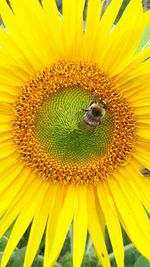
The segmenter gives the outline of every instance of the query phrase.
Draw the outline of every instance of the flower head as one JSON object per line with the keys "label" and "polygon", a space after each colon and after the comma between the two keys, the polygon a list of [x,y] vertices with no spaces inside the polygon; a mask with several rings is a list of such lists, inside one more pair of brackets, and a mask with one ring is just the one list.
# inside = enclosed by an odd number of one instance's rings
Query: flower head
{"label": "flower head", "polygon": [[41,5],[37,0],[10,0],[11,9],[4,0],[0,1],[0,10],[7,32],[0,28],[0,69],[0,176],[0,214],[2,218],[0,222],[0,236],[2,237],[11,224],[15,222],[1,262],[2,267],[6,266],[10,256],[29,225],[32,221],[31,229],[24,262],[24,267],[31,266],[38,249],[43,234],[46,228],[44,267],[52,266],[58,257],[70,225],[73,220],[73,266],[77,267],[81,265],[88,229],[98,256],[103,266],[110,266],[108,254],[104,238],[104,227],[106,222],[118,266],[124,267],[124,257],[123,244],[120,223],[122,224],[133,243],[144,256],[149,259],[150,225],[144,206],[150,212],[149,191],[150,180],[148,176],[144,176],[141,170],[145,168],[149,169],[150,143],[149,133],[150,117],[149,109],[150,101],[150,92],[149,88],[150,78],[150,49],[147,48],[136,55],[136,50],[143,32],[150,19],[148,12],[144,13],[141,0],[131,0],[124,13],[115,27],[113,25],[123,0],[112,0],[105,13],[101,17],[102,7],[101,0],[89,0],[88,5],[85,32],[83,30],[83,13],[85,0],[63,0],[63,15],[61,20],[54,0],[43,0]]}

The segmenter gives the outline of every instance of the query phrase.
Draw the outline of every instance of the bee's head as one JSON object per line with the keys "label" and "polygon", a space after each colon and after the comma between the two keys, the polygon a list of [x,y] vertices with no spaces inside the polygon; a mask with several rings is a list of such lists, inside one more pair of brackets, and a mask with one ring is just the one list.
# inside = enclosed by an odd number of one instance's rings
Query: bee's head
{"label": "bee's head", "polygon": [[102,114],[102,110],[100,106],[96,104],[93,104],[92,109],[92,115],[95,117],[100,117]]}

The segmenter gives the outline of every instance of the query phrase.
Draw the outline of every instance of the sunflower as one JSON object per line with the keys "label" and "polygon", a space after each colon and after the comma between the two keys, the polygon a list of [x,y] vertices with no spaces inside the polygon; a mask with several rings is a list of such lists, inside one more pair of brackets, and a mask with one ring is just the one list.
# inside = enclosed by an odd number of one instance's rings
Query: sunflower
{"label": "sunflower", "polygon": [[5,0],[0,0],[0,11],[6,30],[0,28],[0,204],[0,236],[1,238],[14,221],[13,228],[4,252],[1,263],[1,267],[7,266],[7,263],[17,244],[30,224],[31,228],[23,267],[31,267],[43,235],[46,230],[44,260],[44,267],[53,266],[60,252],[71,223],[73,222],[73,267],[79,267],[82,261],[88,231],[92,239],[98,257],[103,266],[110,266],[108,254],[105,242],[104,228],[106,222],[118,267],[124,267],[124,253],[123,242],[120,223],[122,225],[135,246],[150,261],[149,245],[150,241],[150,224],[145,210],[150,211],[150,179],[140,171],[144,168],[150,169],[150,110],[150,48],[148,47],[137,54],[136,51],[142,34],[150,19],[150,14],[143,11],[141,0],[131,0],[116,26],[113,25],[122,4],[123,0],[112,0],[103,16],[101,0],[89,0],[88,5],[85,31],[83,31],[83,20],[84,0],[63,0],[63,15],[61,20],[55,0],[43,0],[41,5],[37,0],[11,0],[9,6]]}

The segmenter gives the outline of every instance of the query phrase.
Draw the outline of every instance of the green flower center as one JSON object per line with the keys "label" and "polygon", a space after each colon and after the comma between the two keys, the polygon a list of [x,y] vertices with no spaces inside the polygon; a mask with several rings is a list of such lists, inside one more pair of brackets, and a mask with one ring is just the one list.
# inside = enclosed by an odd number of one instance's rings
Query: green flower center
{"label": "green flower center", "polygon": [[79,162],[93,158],[101,156],[106,152],[107,148],[111,141],[112,137],[113,123],[113,118],[108,108],[106,112],[99,125],[95,127],[90,127],[87,125],[81,126],[85,113],[81,109],[88,109],[92,98],[91,94],[84,90],[75,88],[68,89],[62,90],[55,94],[49,97],[41,106],[36,115],[35,131],[37,137],[40,141],[44,148],[48,153],[53,155],[63,161],[68,161]]}

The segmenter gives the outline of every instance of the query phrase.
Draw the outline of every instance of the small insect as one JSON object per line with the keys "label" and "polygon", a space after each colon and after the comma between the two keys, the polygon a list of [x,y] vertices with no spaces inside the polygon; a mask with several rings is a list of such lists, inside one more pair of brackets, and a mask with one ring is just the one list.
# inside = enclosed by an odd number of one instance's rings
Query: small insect
{"label": "small insect", "polygon": [[144,168],[140,171],[142,175],[146,177],[150,177],[150,170],[146,168]]}
{"label": "small insect", "polygon": [[99,124],[100,126],[101,121],[104,116],[106,112],[106,104],[101,100],[97,100],[95,96],[96,95],[94,95],[92,100],[88,109],[82,109],[81,112],[82,110],[85,114],[83,118],[82,125],[83,126],[87,126],[88,129],[94,130]]}

